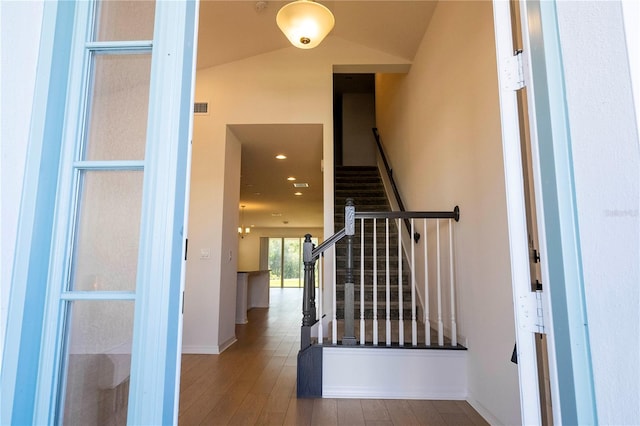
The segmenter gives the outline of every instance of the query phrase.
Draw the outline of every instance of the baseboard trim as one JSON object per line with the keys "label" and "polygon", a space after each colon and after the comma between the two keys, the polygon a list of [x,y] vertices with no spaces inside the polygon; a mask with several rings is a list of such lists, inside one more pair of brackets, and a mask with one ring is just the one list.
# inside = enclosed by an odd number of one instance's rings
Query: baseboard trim
{"label": "baseboard trim", "polygon": [[426,391],[416,392],[407,392],[399,391],[391,392],[384,388],[372,389],[369,390],[356,387],[323,386],[323,398],[360,399],[390,399],[441,400],[466,400],[467,395],[463,392]]}
{"label": "baseboard trim", "polygon": [[222,345],[183,345],[182,350],[182,354],[219,354],[221,353],[235,343],[237,340],[235,336],[220,344]]}
{"label": "baseboard trim", "polygon": [[198,345],[183,345],[182,352],[184,354],[218,354],[218,346]]}
{"label": "baseboard trim", "polygon": [[474,398],[472,394],[469,394],[466,400],[489,424],[494,425],[500,425],[504,423],[502,423],[480,403]]}
{"label": "baseboard trim", "polygon": [[227,349],[232,345],[237,342],[235,335],[233,336],[218,346],[219,350],[218,354],[219,353],[223,353],[222,352]]}

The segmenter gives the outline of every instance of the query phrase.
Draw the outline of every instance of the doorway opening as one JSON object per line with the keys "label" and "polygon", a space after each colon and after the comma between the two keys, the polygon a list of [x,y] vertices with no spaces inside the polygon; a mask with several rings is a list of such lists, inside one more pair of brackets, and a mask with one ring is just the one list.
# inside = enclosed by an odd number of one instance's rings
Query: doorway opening
{"label": "doorway opening", "polygon": [[[302,288],[304,284],[303,248],[304,238],[270,237],[266,238],[268,246],[268,263],[270,274],[270,288]],[[319,239],[316,237],[312,237],[313,244],[317,246]],[[316,282],[319,274],[316,271]]]}

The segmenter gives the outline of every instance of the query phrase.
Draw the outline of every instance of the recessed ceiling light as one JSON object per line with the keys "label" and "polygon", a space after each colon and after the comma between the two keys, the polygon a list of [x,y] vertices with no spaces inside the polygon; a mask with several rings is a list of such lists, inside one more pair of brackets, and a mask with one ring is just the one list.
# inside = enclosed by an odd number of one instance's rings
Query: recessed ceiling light
{"label": "recessed ceiling light", "polygon": [[272,215],[271,213],[272,217],[281,217],[282,215],[282,213],[272,213]]}
{"label": "recessed ceiling light", "polygon": [[307,183],[294,183],[293,186],[297,188],[308,188],[309,186],[309,184]]}
{"label": "recessed ceiling light", "polygon": [[277,154],[275,158],[281,160],[288,158],[286,156],[282,154]]}
{"label": "recessed ceiling light", "polygon": [[286,179],[289,181],[295,181],[296,179],[295,177],[291,176]]}
{"label": "recessed ceiling light", "polygon": [[297,192],[293,194],[296,196],[301,196],[302,194],[302,192]]}

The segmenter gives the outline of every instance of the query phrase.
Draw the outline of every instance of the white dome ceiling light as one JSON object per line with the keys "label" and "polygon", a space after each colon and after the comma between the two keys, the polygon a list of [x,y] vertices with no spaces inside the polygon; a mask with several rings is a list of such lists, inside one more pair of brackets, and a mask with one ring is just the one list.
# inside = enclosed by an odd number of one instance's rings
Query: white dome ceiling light
{"label": "white dome ceiling light", "polygon": [[328,8],[321,4],[311,0],[297,0],[282,7],[279,11],[276,18],[277,25],[294,46],[303,49],[310,49],[318,46],[333,28],[335,23],[335,19],[332,13]]}

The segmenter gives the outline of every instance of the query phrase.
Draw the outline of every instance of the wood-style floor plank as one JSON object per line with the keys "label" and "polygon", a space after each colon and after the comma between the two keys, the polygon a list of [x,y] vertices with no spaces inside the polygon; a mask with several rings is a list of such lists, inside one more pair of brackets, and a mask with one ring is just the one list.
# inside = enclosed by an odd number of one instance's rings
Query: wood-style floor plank
{"label": "wood-style floor plank", "polygon": [[338,425],[337,406],[337,401],[334,399],[314,399],[311,426],[333,426]]}
{"label": "wood-style floor plank", "polygon": [[403,400],[385,400],[385,405],[392,421],[394,425],[419,425],[420,423],[415,415],[411,409],[409,401]]}
{"label": "wood-style floor plank", "polygon": [[369,424],[372,422],[386,422],[390,423],[391,421],[389,414],[383,400],[362,400],[361,403],[362,408],[364,417],[367,424]]}
{"label": "wood-style floor plank", "polygon": [[361,401],[356,399],[339,399],[337,402],[337,407],[338,425],[353,426],[365,425],[365,420]]}
{"label": "wood-style floor plank", "polygon": [[489,424],[465,401],[447,401],[328,399],[296,399],[297,354],[299,347],[302,291],[297,289],[272,289],[271,294],[271,305],[269,309],[253,309],[248,312],[249,323],[236,326],[237,342],[220,355],[183,355],[181,372],[179,424],[183,426],[200,425],[291,425],[295,426],[366,425],[376,426],[399,425],[466,425],[483,426]]}
{"label": "wood-style floor plank", "polygon": [[287,426],[307,426],[311,425],[314,403],[314,399],[297,399],[294,395],[289,404],[284,423]]}
{"label": "wood-style floor plank", "polygon": [[432,401],[427,401],[411,400],[409,402],[409,406],[421,425],[438,426],[443,426],[447,424],[441,414],[437,411]]}

